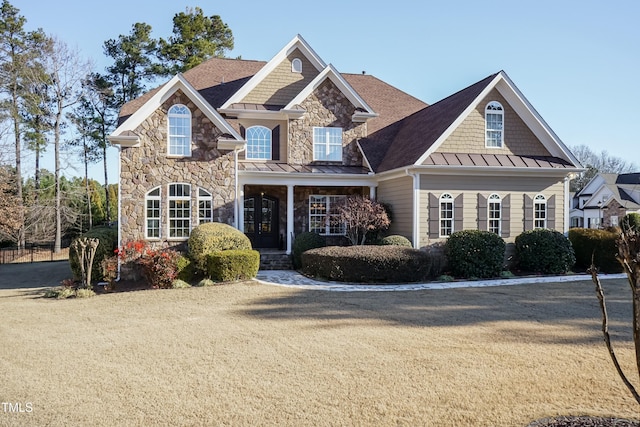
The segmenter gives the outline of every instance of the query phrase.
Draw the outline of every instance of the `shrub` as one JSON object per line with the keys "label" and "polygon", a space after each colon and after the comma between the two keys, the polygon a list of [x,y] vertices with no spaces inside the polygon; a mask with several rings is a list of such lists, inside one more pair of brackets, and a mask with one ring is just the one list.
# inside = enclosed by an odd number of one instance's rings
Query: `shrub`
{"label": "shrub", "polygon": [[413,247],[413,246],[410,240],[403,236],[399,235],[390,235],[381,239],[380,244],[383,245],[404,246],[405,247]]}
{"label": "shrub", "polygon": [[65,299],[70,298],[76,296],[75,290],[69,287],[63,286],[59,286],[61,287],[50,288],[45,291],[43,296],[46,298]]}
{"label": "shrub", "polygon": [[[113,255],[114,251],[117,247],[117,229],[105,227],[95,227],[77,238],[96,238],[100,240],[95,252],[91,274],[92,281],[99,281],[103,280],[102,267],[102,261],[107,257]],[[69,252],[69,259],[70,265],[74,278],[78,280],[82,280],[81,268],[77,253],[72,242]]]}
{"label": "shrub", "polygon": [[335,206],[331,218],[331,222],[345,227],[346,236],[352,245],[363,245],[367,239],[367,235],[372,233],[375,235],[378,231],[388,229],[390,222],[387,213],[383,205],[364,196],[349,196]]}
{"label": "shrub", "polygon": [[351,246],[347,247],[333,246],[308,250],[302,254],[302,271],[308,275],[333,280],[348,282],[376,282],[383,283],[406,282],[415,282],[425,280],[430,269],[429,256],[424,252],[416,249],[399,246],[372,246]]}
{"label": "shrub", "polygon": [[115,289],[115,281],[117,277],[118,273],[118,256],[109,256],[104,258],[101,264],[102,274],[103,278],[109,285],[109,289]]}
{"label": "shrub", "polygon": [[75,291],[75,294],[76,298],[89,298],[95,296],[96,294],[92,289],[80,288]]}
{"label": "shrub", "polygon": [[207,256],[219,251],[234,250],[250,250],[252,247],[249,238],[237,229],[227,224],[213,222],[202,224],[193,229],[188,240],[188,249],[190,258],[195,263],[195,268],[205,272],[207,268]]}
{"label": "shrub", "polygon": [[207,273],[211,279],[218,281],[229,281],[249,279],[254,278],[257,274],[259,267],[260,259],[259,252],[254,250],[224,250],[207,255]]}
{"label": "shrub", "polygon": [[325,237],[313,232],[304,232],[295,237],[292,246],[292,251],[293,265],[296,270],[302,267],[301,256],[305,251],[326,246],[326,241]]}
{"label": "shrub", "polygon": [[517,262],[521,270],[531,272],[536,272],[546,274],[562,274],[567,272],[575,263],[575,255],[570,241],[561,233],[555,230],[541,229],[526,231],[516,237],[515,241]]}
{"label": "shrub", "polygon": [[214,286],[216,283],[212,280],[208,278],[207,278],[200,280],[195,286],[199,287],[203,287]]}
{"label": "shrub", "polygon": [[160,250],[149,249],[147,248],[145,252],[136,262],[141,265],[146,279],[150,286],[156,288],[167,289],[172,287],[172,283],[177,279],[178,273],[178,269],[177,265],[180,254],[174,250],[170,249]]}
{"label": "shrub", "polygon": [[593,262],[600,272],[607,273],[617,273],[622,272],[622,267],[616,258],[616,240],[620,233],[610,231],[584,228],[573,228],[569,230],[569,239],[571,243],[575,254],[576,266],[586,271],[591,265],[593,255]]}
{"label": "shrub", "polygon": [[176,261],[176,266],[178,274],[177,277],[179,279],[186,282],[191,282],[194,277],[196,272],[194,263],[187,257],[181,254]]}
{"label": "shrub", "polygon": [[621,224],[623,228],[626,228],[638,231],[639,229],[640,231],[640,214],[638,213],[627,213],[623,218]]}
{"label": "shrub", "polygon": [[465,231],[453,232],[446,242],[445,249],[449,266],[453,275],[457,277],[469,278],[473,277],[478,278],[489,278],[499,276],[503,269],[504,263],[505,250],[506,246],[504,240],[496,234],[487,231],[473,230],[463,230]]}
{"label": "shrub", "polygon": [[183,280],[177,279],[171,283],[171,288],[174,289],[179,289],[190,288],[191,286],[190,284]]}

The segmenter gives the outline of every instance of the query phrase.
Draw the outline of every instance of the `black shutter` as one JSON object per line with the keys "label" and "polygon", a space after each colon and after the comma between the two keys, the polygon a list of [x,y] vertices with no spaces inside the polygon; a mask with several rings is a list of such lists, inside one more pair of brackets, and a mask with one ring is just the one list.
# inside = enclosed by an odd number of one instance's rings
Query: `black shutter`
{"label": "black shutter", "polygon": [[461,194],[454,199],[454,226],[453,231],[462,231],[464,227],[463,200],[463,194]]}
{"label": "black shutter", "polygon": [[488,230],[487,202],[487,198],[480,193],[477,194],[478,198],[477,207],[478,211],[477,216],[478,214],[478,230],[483,231]]}
{"label": "black shutter", "polygon": [[533,199],[525,194],[524,197],[524,231],[533,230]]}
{"label": "black shutter", "polygon": [[246,130],[244,126],[242,125],[239,126],[240,132],[240,134],[243,139],[246,139]]}
{"label": "black shutter", "polygon": [[502,218],[502,222],[501,227],[502,237],[510,237],[510,221],[511,217],[510,206],[510,195],[506,195],[502,200],[502,213],[501,211]]}
{"label": "black shutter", "polygon": [[280,125],[278,125],[273,129],[272,130],[272,160],[280,160]]}
{"label": "black shutter", "polygon": [[428,221],[428,227],[429,229],[428,234],[429,238],[433,239],[437,239],[439,236],[439,199],[433,194],[429,192],[429,206],[428,210],[429,214]]}
{"label": "black shutter", "polygon": [[556,223],[555,218],[556,220],[556,196],[554,195],[547,200],[547,228],[550,229],[555,230]]}

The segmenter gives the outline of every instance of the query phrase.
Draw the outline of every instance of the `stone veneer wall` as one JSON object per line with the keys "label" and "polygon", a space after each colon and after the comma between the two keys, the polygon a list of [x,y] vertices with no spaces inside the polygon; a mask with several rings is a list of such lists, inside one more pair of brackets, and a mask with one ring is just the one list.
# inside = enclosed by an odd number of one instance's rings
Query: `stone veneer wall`
{"label": "stone veneer wall", "polygon": [[608,227],[612,226],[611,221],[611,216],[617,216],[618,224],[616,225],[620,225],[623,219],[627,212],[626,208],[620,205],[617,200],[614,199],[607,207],[608,208],[602,210],[603,227]]}
{"label": "stone veneer wall", "polygon": [[[198,188],[203,188],[213,195],[214,221],[232,224],[234,217],[235,181],[235,168],[233,152],[217,150],[217,140],[222,132],[183,94],[178,91],[135,130],[142,142],[139,147],[123,148],[121,155],[121,229],[123,242],[130,240],[145,239],[145,193],[161,185],[161,241],[166,243],[168,235],[168,183],[182,183],[191,184],[191,225],[193,229],[198,223],[198,207],[197,200]],[[173,104],[185,104],[192,112],[192,157],[168,157],[168,134],[167,111]]]}
{"label": "stone veneer wall", "polygon": [[289,130],[289,143],[288,164],[306,164],[313,163],[313,127],[343,127],[343,165],[356,166],[362,166],[362,157],[356,145],[357,140],[366,136],[366,123],[352,123],[352,116],[355,112],[355,108],[330,79],[326,79],[301,105],[306,111],[302,119],[290,121]]}

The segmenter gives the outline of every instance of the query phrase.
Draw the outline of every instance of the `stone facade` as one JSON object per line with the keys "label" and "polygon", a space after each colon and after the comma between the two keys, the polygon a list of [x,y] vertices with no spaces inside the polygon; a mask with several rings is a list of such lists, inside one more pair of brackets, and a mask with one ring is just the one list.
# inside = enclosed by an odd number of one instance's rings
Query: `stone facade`
{"label": "stone facade", "polygon": [[300,105],[306,112],[302,119],[291,121],[289,127],[289,142],[288,163],[295,164],[307,164],[314,163],[313,154],[313,127],[341,127],[343,131],[343,149],[342,164],[350,166],[362,166],[362,156],[356,145],[357,140],[366,136],[366,125],[362,123],[352,123],[352,117],[356,109],[334,83],[327,79]]}
{"label": "stone facade", "polygon": [[[623,218],[627,213],[627,209],[621,205],[617,200],[613,199],[606,207],[602,209],[602,226],[604,227],[619,226]],[[616,218],[612,222],[612,217]]]}
{"label": "stone facade", "polygon": [[[134,131],[142,140],[138,147],[123,148],[121,155],[121,229],[123,241],[145,239],[145,195],[158,186],[161,191],[161,233],[160,242],[168,242],[168,184],[175,183],[191,184],[191,223],[192,227],[198,224],[198,188],[203,188],[213,196],[213,220],[232,224],[234,217],[235,183],[235,166],[233,152],[217,150],[217,141],[222,132],[183,94],[178,92],[171,97]],[[192,112],[192,157],[173,157],[168,155],[168,132],[167,111],[173,104],[185,104]]]}

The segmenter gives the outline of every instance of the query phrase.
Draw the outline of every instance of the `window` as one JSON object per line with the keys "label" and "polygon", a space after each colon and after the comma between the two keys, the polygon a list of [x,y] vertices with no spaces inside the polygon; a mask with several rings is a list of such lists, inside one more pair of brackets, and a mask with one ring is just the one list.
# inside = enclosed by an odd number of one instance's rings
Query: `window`
{"label": "window", "polygon": [[345,199],[344,195],[336,196],[330,196],[312,195],[309,199],[309,231],[324,235],[344,235],[346,231],[345,225],[343,224],[336,223],[335,216],[331,211],[332,207],[336,205]]}
{"label": "window", "polygon": [[168,112],[169,132],[169,155],[180,156],[191,156],[191,112],[185,105],[177,104],[171,107]]}
{"label": "window", "polygon": [[439,203],[440,205],[440,237],[446,237],[451,235],[453,231],[454,211],[454,207],[453,198],[450,194],[446,193],[442,195],[441,194]]}
{"label": "window", "polygon": [[160,188],[159,187],[150,191],[146,194],[145,201],[146,208],[145,221],[146,226],[145,233],[145,237],[148,239],[155,239],[160,238],[160,223],[161,201]]}
{"label": "window", "polygon": [[247,129],[246,134],[247,144],[247,148],[246,159],[271,160],[272,134],[270,129],[262,126],[254,126]]}
{"label": "window", "polygon": [[213,221],[213,199],[211,193],[199,187],[198,194],[198,223],[201,224]]}
{"label": "window", "polygon": [[547,203],[546,199],[543,195],[539,194],[534,198],[534,229],[547,227]]}
{"label": "window", "polygon": [[501,206],[501,199],[499,195],[495,194],[490,194],[488,201],[488,231],[500,235],[501,233],[501,215],[502,211]]}
{"label": "window", "polygon": [[342,128],[334,127],[313,127],[313,140],[314,160],[323,161],[342,161]]}
{"label": "window", "polygon": [[189,237],[190,228],[191,206],[190,193],[190,185],[186,184],[169,184],[169,238],[181,239]]}
{"label": "window", "polygon": [[503,136],[504,122],[504,113],[502,105],[496,101],[492,101],[485,107],[485,124],[486,128],[485,143],[485,147],[498,148],[502,148],[504,140]]}
{"label": "window", "polygon": [[291,67],[291,71],[294,73],[302,73],[302,62],[299,58],[295,58],[292,60]]}
{"label": "window", "polygon": [[619,225],[618,216],[616,215],[612,215],[610,218],[610,223],[611,227],[616,227]]}

